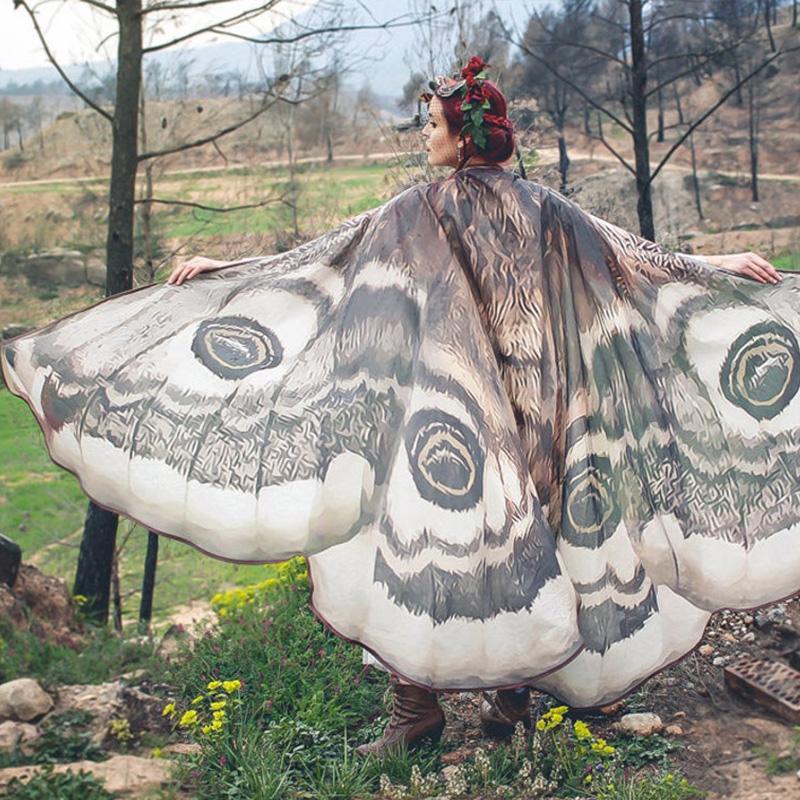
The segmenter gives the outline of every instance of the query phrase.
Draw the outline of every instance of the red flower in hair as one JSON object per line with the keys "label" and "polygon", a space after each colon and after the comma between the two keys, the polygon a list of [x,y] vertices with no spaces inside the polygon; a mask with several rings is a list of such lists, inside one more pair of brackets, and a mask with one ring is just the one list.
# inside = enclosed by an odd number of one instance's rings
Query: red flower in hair
{"label": "red flower in hair", "polygon": [[477,56],[473,56],[469,60],[467,65],[461,70],[461,77],[465,79],[468,87],[470,87],[474,84],[475,78],[483,69],[489,66],[489,65],[485,63],[481,57]]}

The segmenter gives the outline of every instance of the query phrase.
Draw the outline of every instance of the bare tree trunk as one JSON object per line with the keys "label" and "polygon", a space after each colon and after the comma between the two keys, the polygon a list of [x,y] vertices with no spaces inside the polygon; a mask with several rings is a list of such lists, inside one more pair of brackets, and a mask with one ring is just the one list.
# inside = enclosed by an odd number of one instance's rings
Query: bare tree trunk
{"label": "bare tree trunk", "polygon": [[771,0],[764,0],[764,19],[771,51],[776,53],[776,45],[773,34],[772,27],[772,4]]}
{"label": "bare tree trunk", "polygon": [[[148,282],[153,282],[155,278],[153,237],[152,231],[153,172],[156,159],[151,159],[146,162],[145,167],[144,195],[140,204],[140,213],[143,247],[143,254],[146,278]],[[140,101],[139,120],[141,151],[147,152],[146,107],[145,94],[142,90]]]}
{"label": "bare tree trunk", "polygon": [[122,620],[122,606],[120,582],[119,571],[119,553],[115,551],[112,563],[113,608],[114,610],[113,618],[114,628],[118,633],[122,633],[123,629]]}
{"label": "bare tree trunk", "polygon": [[704,218],[701,200],[700,186],[698,177],[697,168],[696,153],[694,141],[694,134],[691,134],[688,138],[690,152],[691,156],[692,178],[693,191],[698,217],[701,221]]}
{"label": "bare tree trunk", "polygon": [[793,0],[792,11],[792,27],[798,27],[798,0]]}
{"label": "bare tree trunk", "polygon": [[21,128],[21,124],[18,119],[16,125],[17,130],[18,140],[19,147],[21,152],[24,152],[24,148],[23,137]]}
{"label": "bare tree trunk", "polygon": [[756,85],[755,81],[751,81],[747,84],[748,104],[748,127],[750,170],[751,198],[753,202],[759,202],[758,171],[758,138],[757,105],[755,97],[756,89]]}
{"label": "bare tree trunk", "polygon": [[657,93],[658,111],[658,116],[657,141],[662,144],[665,141],[664,130],[664,109],[663,94],[660,88]]}
{"label": "bare tree trunk", "polygon": [[655,242],[655,232],[653,216],[650,173],[646,91],[647,77],[647,66],[642,14],[643,0],[630,0],[629,7],[632,67],[631,72],[631,90],[636,182],[638,199],[637,210],[641,235]]}
{"label": "bare tree trunk", "polygon": [[158,556],[159,538],[157,534],[149,531],[148,536],[139,615],[139,626],[141,632],[145,632],[149,627],[151,620]]}
{"label": "bare tree trunk", "polygon": [[[132,289],[134,206],[137,165],[138,109],[141,80],[142,50],[142,0],[117,0],[117,11],[119,30],[115,111],[113,121],[111,171],[109,193],[109,216],[106,255],[107,270],[106,296]],[[89,614],[104,622],[108,620],[109,592],[118,523],[117,514],[99,509],[90,501],[77,564],[74,593],[87,596]]]}
{"label": "bare tree trunk", "polygon": [[563,194],[567,189],[570,161],[567,150],[567,144],[565,139],[563,126],[558,129],[559,168],[560,178],[560,190]]}

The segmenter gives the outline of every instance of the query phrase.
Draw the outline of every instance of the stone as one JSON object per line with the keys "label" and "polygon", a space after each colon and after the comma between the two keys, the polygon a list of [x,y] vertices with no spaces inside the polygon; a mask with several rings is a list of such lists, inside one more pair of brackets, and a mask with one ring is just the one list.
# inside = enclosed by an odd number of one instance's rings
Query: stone
{"label": "stone", "polygon": [[665,731],[666,734],[672,736],[683,736],[684,732],[682,727],[675,724],[670,725],[666,726]]}
{"label": "stone", "polygon": [[44,574],[32,565],[23,563],[20,567],[9,598],[3,595],[4,584],[0,584],[0,606],[9,611],[6,618],[22,630],[29,631],[42,640],[51,640],[74,648],[80,646],[82,638],[82,625],[77,617],[75,605],[65,582],[59,579]]}
{"label": "stone", "polygon": [[22,265],[22,269],[29,283],[34,286],[65,286],[76,287],[86,284],[86,273],[83,255],[78,251],[71,251],[59,248],[52,249],[31,254],[25,259]]}
{"label": "stone", "polygon": [[725,656],[716,656],[712,661],[712,665],[716,667],[725,666],[728,660]]}
{"label": "stone", "polygon": [[202,752],[202,748],[200,744],[188,742],[178,742],[169,744],[162,748],[161,751],[164,755],[187,756],[191,756],[196,755]]}
{"label": "stone", "polygon": [[12,753],[18,748],[24,753],[30,752],[30,745],[42,735],[37,726],[24,722],[19,722],[11,720],[0,723],[0,752]]}
{"label": "stone", "polygon": [[195,641],[189,631],[181,624],[172,624],[164,633],[156,651],[156,656],[167,661],[171,661],[188,646],[190,649]]}
{"label": "stone", "polygon": [[[130,797],[139,797],[163,787],[171,781],[171,766],[169,760],[144,758],[130,755],[117,755],[103,762],[83,761],[66,764],[55,764],[52,771],[57,774],[71,771],[76,773],[82,770],[90,773],[97,779],[103,783],[107,791]],[[4,787],[14,778],[21,780],[29,779],[45,768],[41,766],[7,768],[0,770],[0,788]]]}
{"label": "stone", "polygon": [[111,745],[114,741],[110,734],[110,724],[113,719],[123,718],[127,720],[134,735],[138,735],[145,731],[169,733],[170,729],[170,720],[162,716],[163,699],[150,695],[136,687],[128,686],[121,680],[101,684],[69,685],[60,687],[54,713],[61,714],[70,711],[80,711],[90,713],[93,718],[87,727],[91,735],[91,741],[99,746]]}
{"label": "stone", "polygon": [[755,641],[755,634],[751,631],[746,633],[742,636],[742,642],[750,643]]}
{"label": "stone", "polygon": [[16,580],[21,562],[21,549],[19,545],[7,537],[0,534],[0,582],[11,588]]}
{"label": "stone", "polygon": [[703,644],[698,648],[698,652],[704,657],[708,657],[712,655],[714,651],[714,647],[709,644]]}
{"label": "stone", "polygon": [[26,722],[39,718],[53,708],[53,700],[41,687],[38,682],[30,678],[20,678],[0,685],[0,719],[11,719]]}
{"label": "stone", "polygon": [[122,683],[118,681],[99,684],[77,685],[67,685],[59,687],[54,714],[59,715],[71,711],[87,712],[92,718],[87,728],[91,735],[91,741],[101,747],[108,737],[110,720],[124,716],[125,709],[122,697]]}
{"label": "stone", "polygon": [[648,712],[632,713],[623,715],[619,721],[614,725],[615,730],[624,734],[642,736],[648,736],[662,731],[664,726],[660,717],[654,713]]}

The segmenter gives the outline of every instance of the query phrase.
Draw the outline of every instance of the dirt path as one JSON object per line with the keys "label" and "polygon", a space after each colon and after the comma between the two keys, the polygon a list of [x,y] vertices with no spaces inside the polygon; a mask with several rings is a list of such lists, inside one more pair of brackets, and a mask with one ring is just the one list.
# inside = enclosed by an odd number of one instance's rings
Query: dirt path
{"label": "dirt path", "polygon": [[[285,158],[245,164],[236,164],[186,168],[165,171],[161,176],[175,176],[202,173],[222,173],[246,167],[272,167],[289,166]],[[0,182],[0,189],[44,185],[65,185],[79,183],[90,183],[105,180],[107,176],[100,175],[75,178],[39,179],[31,180]],[[344,154],[335,156],[334,163],[363,161],[382,158],[393,158],[418,154],[418,151],[388,151],[363,154]],[[619,164],[618,160],[611,155],[590,153],[582,151],[572,151],[570,155],[571,161],[586,160]],[[558,163],[558,150],[554,146],[537,149],[538,159],[537,165],[550,165]],[[800,174],[759,173],[760,180],[800,183]],[[698,170],[699,177],[720,176],[735,178],[743,177],[745,173],[723,170]],[[309,156],[296,159],[295,164],[322,163],[326,161],[326,156]],[[663,169],[691,173],[691,168],[684,165],[669,163]],[[651,162],[651,169],[657,167],[657,162]]]}

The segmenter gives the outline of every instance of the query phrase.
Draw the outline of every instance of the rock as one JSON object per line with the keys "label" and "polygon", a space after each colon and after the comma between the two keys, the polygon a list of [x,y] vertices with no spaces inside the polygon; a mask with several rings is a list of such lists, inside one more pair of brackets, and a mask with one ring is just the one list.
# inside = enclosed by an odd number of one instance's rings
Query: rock
{"label": "rock", "polygon": [[[96,778],[104,783],[106,790],[112,793],[118,793],[132,797],[140,797],[148,792],[162,787],[171,781],[169,761],[161,759],[150,759],[128,755],[117,755],[106,761],[101,762],[83,761],[66,764],[57,764],[52,767],[55,774],[72,771],[76,773],[82,770],[89,772]],[[0,770],[0,787],[6,786],[13,777],[22,780],[28,779],[44,768],[39,766],[9,768]]]}
{"label": "rock", "polygon": [[99,684],[80,685],[67,685],[59,687],[54,714],[63,714],[70,711],[77,711],[89,713],[92,718],[87,728],[91,734],[91,741],[101,747],[107,738],[111,719],[124,716],[124,704],[122,698],[122,683],[118,681]]}
{"label": "rock", "polygon": [[681,736],[685,733],[680,725],[673,724],[666,726],[665,731],[666,734],[672,736]]}
{"label": "rock", "polygon": [[76,648],[81,642],[82,625],[76,615],[76,608],[65,582],[56,578],[45,575],[32,565],[23,563],[19,568],[16,580],[10,590],[0,583],[0,607],[5,613],[5,617],[20,629],[29,631],[42,640],[50,640]]}
{"label": "rock", "polygon": [[26,258],[21,266],[22,271],[31,285],[38,286],[69,286],[76,287],[86,284],[86,272],[83,255],[78,251],[71,251],[58,248],[31,254]]}
{"label": "rock", "polygon": [[123,685],[121,693],[121,699],[124,706],[124,716],[128,721],[134,735],[143,731],[169,733],[172,727],[169,719],[163,716],[162,711],[165,703],[163,698],[149,694],[137,687]]}
{"label": "rock", "polygon": [[716,656],[712,661],[712,665],[716,667],[725,666],[728,660],[725,656]]}
{"label": "rock", "polygon": [[85,279],[87,283],[94,285],[105,287],[106,281],[106,273],[107,271],[105,261],[97,258],[89,258],[86,264],[85,273]]}
{"label": "rock", "polygon": [[673,719],[686,718],[687,714],[685,711],[677,711],[672,715]]}
{"label": "rock", "polygon": [[182,624],[172,624],[165,632],[157,649],[156,656],[170,662],[188,645],[190,649],[193,643],[193,638],[187,629]]}
{"label": "rock", "polygon": [[742,642],[750,643],[756,640],[755,634],[751,631],[744,634],[741,638]]}
{"label": "rock", "polygon": [[119,680],[129,684],[134,684],[147,675],[148,671],[144,668],[140,668],[129,672],[124,673],[119,676]]}
{"label": "rock", "polygon": [[9,720],[0,723],[0,751],[6,753],[12,753],[18,748],[24,752],[29,751],[29,745],[41,736],[41,733],[37,727],[28,723]]}
{"label": "rock", "polygon": [[698,652],[704,657],[708,657],[712,655],[714,651],[714,646],[707,644],[703,644],[698,648]]}
{"label": "rock", "polygon": [[161,752],[166,755],[189,756],[196,755],[202,752],[202,746],[196,743],[184,742],[178,742],[167,745],[161,749]]}
{"label": "rock", "polygon": [[16,579],[21,561],[21,550],[20,546],[6,536],[0,535],[0,583],[3,583],[9,587],[13,586]]}
{"label": "rock", "polygon": [[614,728],[621,733],[630,735],[647,736],[660,732],[664,727],[662,721],[658,715],[650,712],[632,713],[623,715],[619,722],[615,723]]}
{"label": "rock", "polygon": [[63,686],[59,688],[57,701],[54,713],[61,714],[70,711],[81,711],[91,713],[92,719],[88,726],[92,742],[100,746],[111,744],[114,741],[109,732],[111,719],[127,718],[132,734],[137,735],[145,731],[162,732],[167,733],[170,729],[169,719],[162,717],[164,701],[137,688],[125,685],[121,680],[99,684]]}
{"label": "rock", "polygon": [[28,678],[20,678],[0,685],[0,719],[12,719],[27,722],[41,717],[53,707],[53,700],[41,687],[35,680]]}

